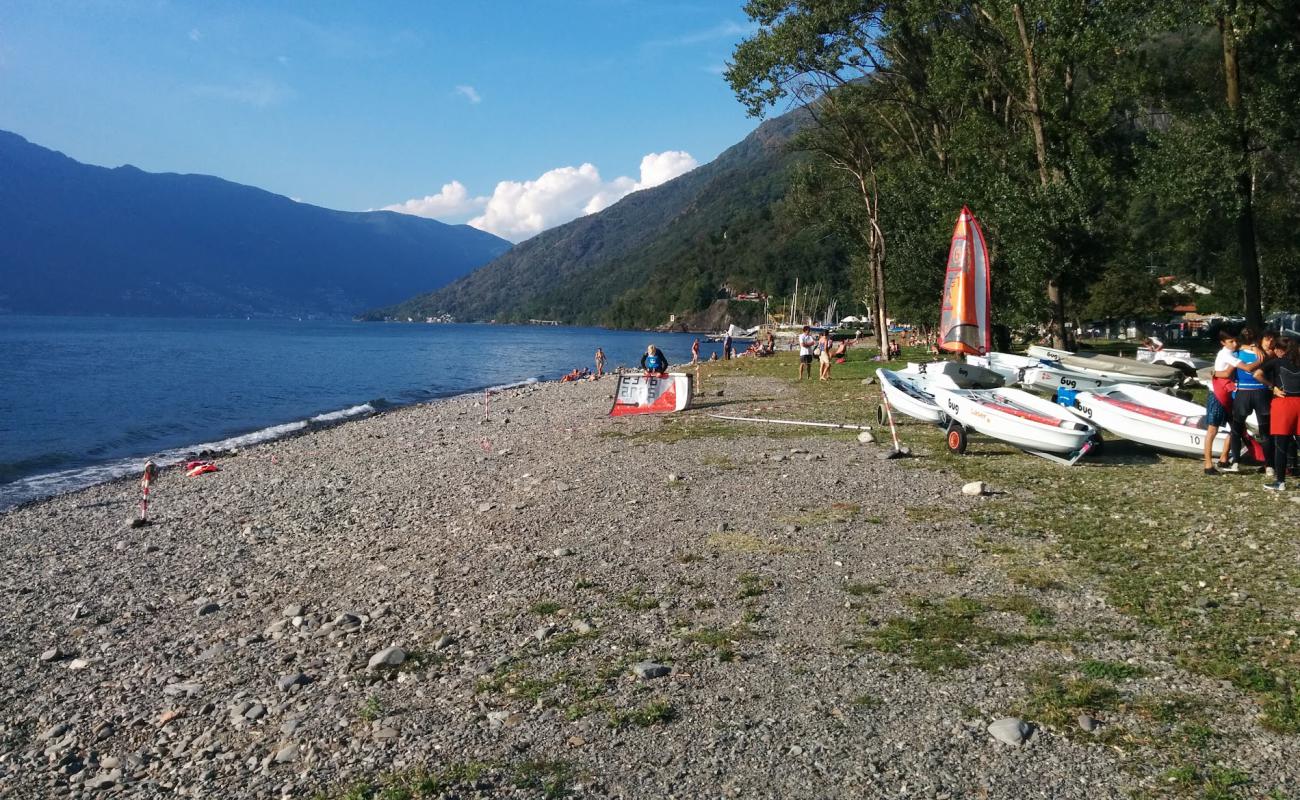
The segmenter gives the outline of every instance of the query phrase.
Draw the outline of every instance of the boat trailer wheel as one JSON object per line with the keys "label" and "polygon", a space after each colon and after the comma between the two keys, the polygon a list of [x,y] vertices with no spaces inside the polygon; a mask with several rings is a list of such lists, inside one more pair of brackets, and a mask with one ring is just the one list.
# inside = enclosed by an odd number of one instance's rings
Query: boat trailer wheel
{"label": "boat trailer wheel", "polygon": [[1101,432],[1098,431],[1090,437],[1089,442],[1090,445],[1089,454],[1094,456],[1102,454],[1104,447],[1104,441]]}
{"label": "boat trailer wheel", "polygon": [[966,429],[959,423],[954,420],[950,424],[946,433],[946,442],[949,452],[960,455],[965,453],[968,445],[968,435]]}

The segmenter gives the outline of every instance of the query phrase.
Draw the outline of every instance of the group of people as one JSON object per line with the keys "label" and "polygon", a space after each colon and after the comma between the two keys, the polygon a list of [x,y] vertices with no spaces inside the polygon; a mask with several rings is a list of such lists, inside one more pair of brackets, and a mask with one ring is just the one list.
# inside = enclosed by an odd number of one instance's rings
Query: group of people
{"label": "group of people", "polygon": [[[1300,339],[1269,330],[1259,334],[1247,326],[1237,333],[1224,330],[1219,335],[1221,347],[1215,357],[1212,386],[1206,401],[1207,434],[1204,452],[1204,471],[1206,475],[1242,471],[1239,463],[1247,434],[1247,420],[1253,413],[1258,423],[1258,453],[1264,462],[1261,470],[1269,479],[1264,488],[1276,491],[1284,490],[1288,468],[1294,473],[1297,446],[1296,437],[1300,435]],[[1230,435],[1216,462],[1212,451],[1217,432],[1226,425],[1230,430]]]}
{"label": "group of people", "polygon": [[832,363],[845,363],[849,343],[845,339],[835,344],[829,331],[822,331],[816,338],[812,335],[810,326],[804,325],[797,341],[799,352],[799,380],[803,379],[806,371],[811,377],[811,363],[814,356],[818,357],[819,367],[819,380],[829,381]]}

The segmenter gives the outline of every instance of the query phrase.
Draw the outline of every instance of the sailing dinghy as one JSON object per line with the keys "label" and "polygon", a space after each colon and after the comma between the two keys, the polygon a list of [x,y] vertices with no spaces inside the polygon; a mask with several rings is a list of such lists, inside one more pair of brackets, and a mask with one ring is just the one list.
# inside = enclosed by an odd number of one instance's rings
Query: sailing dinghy
{"label": "sailing dinghy", "polygon": [[926,381],[935,385],[945,385],[950,388],[967,389],[987,389],[998,388],[1006,385],[1005,376],[995,370],[979,365],[954,361],[932,361],[934,362],[909,363],[905,372],[922,376]]}
{"label": "sailing dinghy", "polygon": [[[1164,451],[1183,455],[1202,456],[1207,431],[1204,407],[1144,386],[1129,384],[1117,384],[1107,388],[1077,393],[1074,408],[1077,414],[1116,436]],[[1225,429],[1217,433],[1213,451],[1221,452],[1229,432]]]}
{"label": "sailing dinghy", "polygon": [[1182,377],[1182,372],[1177,368],[1161,364],[1145,363],[1132,359],[1097,353],[1079,353],[1032,345],[1028,350],[1030,356],[1059,364],[1066,369],[1091,375],[1112,381],[1133,384],[1169,386],[1178,384]]}
{"label": "sailing dinghy", "polygon": [[1091,374],[1066,369],[1059,364],[1028,356],[995,352],[982,356],[967,356],[968,363],[994,370],[1005,377],[1007,384],[1018,384],[1024,387],[1054,394],[1060,389],[1085,390],[1094,389],[1112,385],[1114,381]]}
{"label": "sailing dinghy", "polygon": [[941,409],[949,418],[947,437],[949,451],[960,454],[965,452],[970,430],[1010,444],[1027,452],[1070,466],[1092,449],[1098,431],[1091,423],[1082,421],[1065,408],[1018,389],[962,390],[932,387],[932,393]]}
{"label": "sailing dinghy", "polygon": [[[941,416],[941,411],[928,387],[926,379],[919,374],[878,368],[876,375],[883,394],[893,409],[907,416],[929,423],[939,424]],[[877,407],[877,417],[879,424],[884,424],[885,414],[883,407]]]}

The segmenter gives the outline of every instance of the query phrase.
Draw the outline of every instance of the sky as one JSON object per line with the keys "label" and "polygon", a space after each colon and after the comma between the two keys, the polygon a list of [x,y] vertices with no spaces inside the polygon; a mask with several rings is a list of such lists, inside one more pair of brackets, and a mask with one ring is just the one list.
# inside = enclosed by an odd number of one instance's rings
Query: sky
{"label": "sky", "polygon": [[210,174],[330,208],[350,210],[390,209],[483,228],[514,241],[611,204],[629,192],[655,185],[711,160],[755,127],[720,74],[736,43],[753,31],[737,0],[686,2],[567,0],[376,2],[167,2],[163,0],[6,0],[0,7],[0,127],[86,163],[112,167],[129,163],[147,171]]}

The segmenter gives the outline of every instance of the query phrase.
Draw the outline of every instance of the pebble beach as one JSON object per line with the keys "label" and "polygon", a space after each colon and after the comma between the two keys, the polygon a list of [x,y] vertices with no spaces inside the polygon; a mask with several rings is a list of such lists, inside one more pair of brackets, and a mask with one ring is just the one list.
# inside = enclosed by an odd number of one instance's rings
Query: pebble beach
{"label": "pebble beach", "polygon": [[[131,528],[139,491],[133,479],[106,484],[0,513],[0,738],[0,795],[7,797],[343,797],[357,786],[385,797],[735,797],[1118,798],[1162,788],[1124,765],[1123,753],[1087,740],[1107,719],[1048,726],[1021,713],[1027,669],[1071,657],[1059,641],[1028,639],[957,669],[922,670],[888,647],[864,646],[890,619],[915,612],[915,596],[1007,597],[1007,578],[973,556],[1014,534],[980,524],[973,512],[998,498],[966,495],[954,475],[880,458],[883,448],[852,435],[734,426],[719,431],[706,412],[745,414],[794,390],[781,379],[724,377],[711,382],[701,404],[669,425],[660,417],[608,418],[613,380],[528,386],[409,407],[222,457],[219,472],[188,479],[168,469],[153,487],[150,526]],[[1294,738],[1257,730],[1249,702],[1214,681],[1167,666],[1150,667],[1148,681],[1214,700],[1220,730],[1243,737],[1234,759],[1264,786],[1300,785]],[[1114,662],[1149,661],[1157,642],[1086,586],[1034,596],[1062,629],[1106,629],[1087,654]],[[1012,637],[1028,623],[1008,602],[983,622]]]}

